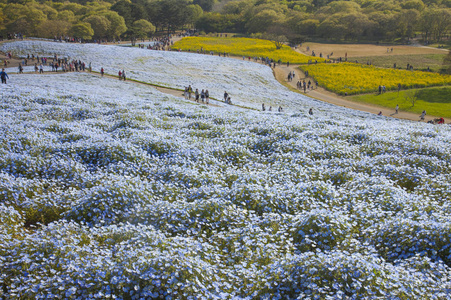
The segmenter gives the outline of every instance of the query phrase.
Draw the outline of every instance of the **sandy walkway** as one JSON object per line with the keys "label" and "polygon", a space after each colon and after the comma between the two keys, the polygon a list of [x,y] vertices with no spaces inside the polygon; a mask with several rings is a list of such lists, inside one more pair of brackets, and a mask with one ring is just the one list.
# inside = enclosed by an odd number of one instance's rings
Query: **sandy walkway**
{"label": "sandy walkway", "polygon": [[[313,90],[307,90],[306,95],[310,97],[336,105],[367,112],[378,114],[381,110],[383,115],[407,120],[420,121],[419,114],[400,111],[398,114],[394,114],[395,108],[391,109],[359,102],[352,101],[325,90],[320,87]],[[305,75],[298,67],[297,65],[291,65],[288,67],[285,65],[275,67],[274,73],[277,80],[291,89],[303,94],[303,91],[297,90],[296,84],[299,79],[304,79],[314,81],[312,78],[306,78]],[[294,71],[296,75],[293,81],[288,82],[287,78],[288,72],[292,72]],[[426,115],[425,122],[438,118],[435,116],[430,116]],[[445,119],[445,123],[450,123],[451,119]]]}

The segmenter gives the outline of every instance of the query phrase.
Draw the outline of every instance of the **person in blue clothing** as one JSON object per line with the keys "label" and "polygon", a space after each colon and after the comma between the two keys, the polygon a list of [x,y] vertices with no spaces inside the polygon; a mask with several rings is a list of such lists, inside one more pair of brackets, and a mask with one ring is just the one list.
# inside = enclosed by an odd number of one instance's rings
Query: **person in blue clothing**
{"label": "person in blue clothing", "polygon": [[5,73],[5,69],[2,69],[1,73],[0,71],[1,82],[5,84],[6,84],[6,79],[8,78],[9,80],[9,78],[6,72]]}

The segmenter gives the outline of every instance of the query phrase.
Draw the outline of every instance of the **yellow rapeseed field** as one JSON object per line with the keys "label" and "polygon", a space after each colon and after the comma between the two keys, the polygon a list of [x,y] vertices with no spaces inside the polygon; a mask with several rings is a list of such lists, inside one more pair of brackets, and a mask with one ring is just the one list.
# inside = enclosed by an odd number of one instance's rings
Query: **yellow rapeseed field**
{"label": "yellow rapeseed field", "polygon": [[329,90],[342,95],[346,93],[349,95],[373,92],[377,92],[379,85],[386,87],[386,90],[396,90],[401,83],[402,88],[420,88],[434,86],[442,86],[451,84],[451,76],[428,72],[378,68],[370,65],[363,65],[352,63],[346,63],[328,64],[323,63],[321,64],[302,65],[301,70],[309,72],[309,76],[314,77],[318,84]]}
{"label": "yellow rapeseed field", "polygon": [[295,64],[303,64],[308,63],[309,60],[315,61],[315,59],[324,63],[324,59],[307,56],[296,52],[287,46],[283,46],[282,48],[277,50],[275,46],[271,41],[259,39],[243,38],[227,38],[205,37],[188,37],[176,42],[171,48],[175,50],[190,51],[204,50],[208,52],[212,51],[216,54],[224,52],[234,56],[242,56],[254,58],[259,57],[272,59],[279,62],[279,58],[284,63],[289,62]]}

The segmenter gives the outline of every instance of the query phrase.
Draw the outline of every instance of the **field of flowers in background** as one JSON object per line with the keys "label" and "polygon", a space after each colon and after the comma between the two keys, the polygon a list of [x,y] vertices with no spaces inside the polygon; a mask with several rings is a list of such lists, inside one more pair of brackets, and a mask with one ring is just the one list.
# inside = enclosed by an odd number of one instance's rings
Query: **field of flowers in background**
{"label": "field of flowers in background", "polygon": [[230,55],[250,57],[252,58],[259,57],[272,59],[279,62],[279,58],[284,63],[288,62],[296,64],[301,64],[308,63],[309,60],[313,60],[324,61],[324,59],[311,57],[298,53],[287,46],[283,46],[282,48],[277,50],[274,44],[268,40],[245,38],[226,38],[204,37],[187,37],[174,43],[172,49],[186,51],[195,51],[202,49],[208,52],[212,51],[216,54],[228,53]]}
{"label": "field of flowers in background", "polygon": [[441,86],[451,84],[451,76],[428,72],[378,68],[373,66],[350,63],[340,63],[338,64],[320,64],[304,65],[300,67],[304,71],[308,71],[310,76],[314,77],[318,81],[320,85],[329,90],[341,95],[349,94],[348,95],[364,93],[377,92],[379,85],[384,85],[389,90],[396,90],[400,83],[403,89],[408,88],[420,88],[432,86]]}
{"label": "field of flowers in background", "polygon": [[[45,75],[13,75],[0,92],[0,296],[9,299],[79,298],[154,299],[315,299],[448,299],[451,292],[451,156],[449,127],[384,118],[331,106],[290,93],[260,73],[260,65],[255,64],[255,71],[262,78],[251,87],[256,98],[268,93],[267,85],[272,85],[277,93],[295,104],[280,113],[198,105],[134,84],[87,74]],[[230,60],[237,74],[227,73],[226,80],[240,78],[240,65],[252,74],[252,67],[237,60]],[[105,60],[115,65],[124,59],[119,49],[110,52],[103,50]],[[155,71],[154,77],[173,85],[173,74],[162,69]],[[201,55],[196,65],[201,70],[211,64]],[[227,85],[233,92],[241,89],[241,81]],[[159,53],[155,63],[173,54]],[[313,107],[315,114],[311,117],[303,107]],[[85,58],[95,57],[86,47]]]}

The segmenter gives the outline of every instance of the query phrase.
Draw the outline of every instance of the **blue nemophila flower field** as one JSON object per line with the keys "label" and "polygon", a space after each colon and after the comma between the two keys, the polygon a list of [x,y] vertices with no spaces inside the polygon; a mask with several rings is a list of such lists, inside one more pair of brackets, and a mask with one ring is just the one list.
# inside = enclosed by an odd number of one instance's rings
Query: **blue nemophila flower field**
{"label": "blue nemophila flower field", "polygon": [[[451,131],[449,127],[384,118],[323,104],[287,91],[273,80],[270,68],[238,60],[223,60],[195,54],[169,53],[114,47],[28,42],[2,45],[23,54],[61,55],[93,61],[94,66],[126,66],[136,79],[176,87],[189,84],[210,89],[220,98],[226,88],[242,107],[213,102],[215,106],[199,105],[179,97],[165,95],[147,86],[84,73],[11,75],[9,82],[0,88],[0,295],[6,299],[401,299],[449,299],[451,295],[451,205]],[[255,111],[261,105],[263,98],[285,107],[283,113]],[[308,107],[314,107],[314,117],[308,115]]]}

